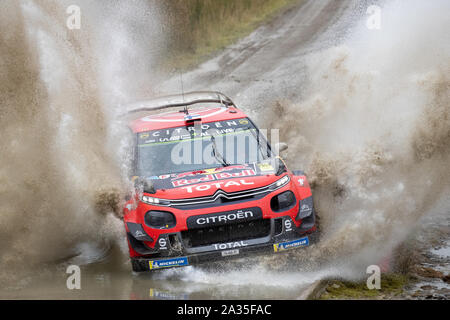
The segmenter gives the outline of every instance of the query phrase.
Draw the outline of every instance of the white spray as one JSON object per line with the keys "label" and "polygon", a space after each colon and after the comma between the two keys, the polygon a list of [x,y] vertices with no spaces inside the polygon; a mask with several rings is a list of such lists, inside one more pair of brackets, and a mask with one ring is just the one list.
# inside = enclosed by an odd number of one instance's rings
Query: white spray
{"label": "white spray", "polygon": [[115,195],[122,186],[123,159],[121,150],[125,144],[123,133],[114,123],[118,106],[148,93],[152,85],[152,47],[160,44],[153,31],[158,21],[158,10],[148,1],[125,3],[118,1],[76,1],[81,13],[80,28],[71,29],[67,27],[68,9],[72,1],[5,0],[1,3],[0,24],[0,243],[0,281],[30,270],[46,262],[64,258],[75,253],[70,250],[82,241],[108,241],[124,230],[119,220],[98,215],[98,211],[110,211],[119,205],[120,199]]}

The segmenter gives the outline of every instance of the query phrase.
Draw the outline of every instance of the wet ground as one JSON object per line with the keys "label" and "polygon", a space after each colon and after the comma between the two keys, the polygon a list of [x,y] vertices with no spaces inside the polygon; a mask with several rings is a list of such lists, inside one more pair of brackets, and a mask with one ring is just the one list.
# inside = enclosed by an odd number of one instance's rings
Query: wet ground
{"label": "wet ground", "polygon": [[414,241],[415,255],[415,262],[410,271],[411,283],[406,286],[405,291],[401,298],[412,299],[431,299],[436,300],[443,299],[450,300],[450,215],[436,217],[424,220],[424,228],[419,231]]}
{"label": "wet ground", "polygon": [[[36,272],[0,289],[0,298],[5,299],[192,299],[295,299],[304,296],[305,291],[318,280],[340,274],[338,267],[307,258],[312,253],[317,252],[314,246],[296,254],[304,257],[292,259],[289,255],[273,257],[258,257],[204,266],[165,270],[149,274],[133,274],[129,262],[123,229],[117,229],[117,242],[99,244],[83,243],[77,247],[73,258],[37,269]],[[331,47],[343,39],[355,23],[354,17],[364,14],[369,2],[363,1],[308,0],[303,2],[257,30],[198,68],[183,75],[185,91],[214,89],[225,92],[241,107],[256,119],[278,99],[301,100],[304,86],[308,79],[304,57],[313,52]],[[417,274],[418,283],[409,289],[404,298],[448,297],[448,278],[443,280],[449,271],[448,242],[448,219],[432,225],[442,230],[435,243],[425,236],[417,250],[424,256],[417,268],[423,268]],[[69,290],[66,285],[67,278],[66,267],[71,264],[81,265],[81,290]],[[171,93],[180,91],[179,77],[175,75],[163,82],[156,91]],[[423,275],[428,271],[424,268],[432,268],[436,273],[431,278]]]}
{"label": "wet ground", "polygon": [[396,248],[395,259],[391,259],[391,268],[382,278],[381,290],[368,290],[365,286],[365,279],[360,282],[341,282],[339,277],[336,279],[328,278],[319,285],[313,298],[318,299],[368,299],[397,300],[401,299],[414,300],[450,300],[450,217],[444,210],[421,220],[417,227],[400,246]]}

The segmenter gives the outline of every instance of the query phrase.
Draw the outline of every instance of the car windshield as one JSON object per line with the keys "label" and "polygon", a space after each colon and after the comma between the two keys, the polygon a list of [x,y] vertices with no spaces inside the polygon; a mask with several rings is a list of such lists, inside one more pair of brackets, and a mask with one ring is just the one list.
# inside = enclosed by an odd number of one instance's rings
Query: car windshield
{"label": "car windshield", "polygon": [[193,171],[232,165],[258,162],[271,157],[272,153],[266,140],[248,118],[205,123],[197,122],[193,125],[138,133],[137,156],[138,176],[157,176],[165,174]]}

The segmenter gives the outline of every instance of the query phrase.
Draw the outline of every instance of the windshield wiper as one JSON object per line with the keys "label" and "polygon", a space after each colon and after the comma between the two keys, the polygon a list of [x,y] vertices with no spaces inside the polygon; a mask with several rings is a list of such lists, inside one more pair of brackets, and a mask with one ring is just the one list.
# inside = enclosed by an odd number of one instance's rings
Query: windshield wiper
{"label": "windshield wiper", "polygon": [[211,139],[213,147],[213,154],[214,156],[224,167],[229,166],[229,165],[225,159],[222,154],[219,153],[217,149],[216,140],[214,135],[211,135]]}
{"label": "windshield wiper", "polygon": [[[259,130],[255,129],[256,128],[247,127],[246,130],[250,131],[256,140],[257,144],[257,148],[259,152],[261,152],[262,157],[263,155],[263,159],[266,158],[270,158],[271,156],[269,151],[269,147],[268,149],[266,144],[264,148],[262,147],[260,140],[260,135]],[[266,153],[264,152],[265,150],[266,152]]]}

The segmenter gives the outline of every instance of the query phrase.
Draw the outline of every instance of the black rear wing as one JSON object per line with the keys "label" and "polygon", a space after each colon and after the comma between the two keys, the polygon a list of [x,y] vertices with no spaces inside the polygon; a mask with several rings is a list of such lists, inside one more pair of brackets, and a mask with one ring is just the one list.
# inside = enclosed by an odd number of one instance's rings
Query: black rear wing
{"label": "black rear wing", "polygon": [[179,107],[185,107],[196,104],[203,103],[218,103],[227,108],[230,106],[236,107],[231,99],[222,93],[213,91],[197,91],[183,94],[172,95],[160,97],[127,105],[128,110],[125,114],[131,114],[140,112],[160,110],[168,108]]}

